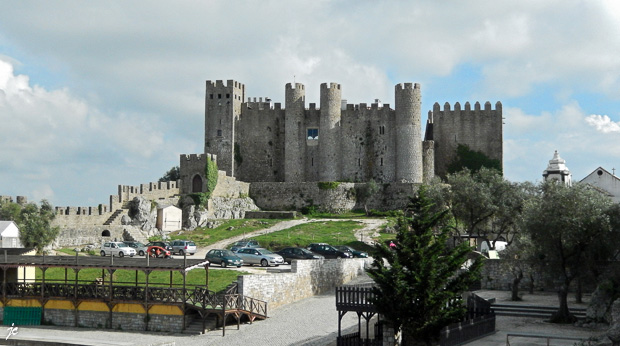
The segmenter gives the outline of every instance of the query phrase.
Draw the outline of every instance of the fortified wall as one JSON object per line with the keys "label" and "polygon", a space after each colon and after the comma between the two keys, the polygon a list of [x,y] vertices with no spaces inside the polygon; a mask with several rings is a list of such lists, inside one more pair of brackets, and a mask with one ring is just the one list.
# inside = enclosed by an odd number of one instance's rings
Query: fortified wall
{"label": "fortified wall", "polygon": [[439,103],[435,103],[432,111],[429,111],[426,129],[425,140],[434,140],[435,162],[435,172],[438,176],[445,177],[448,165],[453,161],[457,147],[461,144],[467,145],[470,149],[484,153],[490,158],[498,160],[503,168],[503,127],[502,104],[498,101],[493,110],[490,102],[486,102],[482,110],[480,103],[476,101],[473,110],[469,102],[465,103],[464,109],[461,109],[461,105],[457,102],[452,110],[449,103],[445,103],[441,111]]}
{"label": "fortified wall", "polygon": [[423,147],[421,132],[421,101],[419,84],[406,83],[395,85],[395,108],[380,103],[352,105],[343,100],[341,85],[336,83],[323,83],[320,87],[320,109],[314,102],[305,107],[305,85],[298,83],[285,85],[285,108],[279,103],[272,103],[269,98],[249,99],[244,103],[245,85],[229,79],[225,85],[223,81],[207,81],[205,101],[205,152],[217,154],[218,167],[241,181],[252,182],[290,182],[335,181],[365,182],[369,181],[419,183],[433,177],[433,146],[430,142]]}

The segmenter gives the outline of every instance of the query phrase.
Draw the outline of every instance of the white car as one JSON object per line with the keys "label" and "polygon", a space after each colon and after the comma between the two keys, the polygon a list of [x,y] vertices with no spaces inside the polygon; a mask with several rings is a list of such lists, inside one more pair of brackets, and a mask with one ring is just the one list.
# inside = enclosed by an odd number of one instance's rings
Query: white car
{"label": "white car", "polygon": [[258,264],[264,267],[272,265],[277,266],[284,263],[284,259],[281,255],[274,253],[264,248],[249,248],[245,247],[247,248],[242,248],[237,251],[236,255],[242,259],[244,264]]}
{"label": "white car", "polygon": [[105,242],[101,247],[100,255],[103,256],[110,255],[120,257],[128,256],[132,257],[136,255],[136,250],[133,248],[122,242]]}

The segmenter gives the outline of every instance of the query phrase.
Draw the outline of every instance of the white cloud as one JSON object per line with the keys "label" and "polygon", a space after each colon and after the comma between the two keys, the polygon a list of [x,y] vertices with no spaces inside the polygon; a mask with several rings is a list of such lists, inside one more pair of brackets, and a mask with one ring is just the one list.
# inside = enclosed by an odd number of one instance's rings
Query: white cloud
{"label": "white cloud", "polygon": [[620,133],[620,123],[612,121],[607,115],[589,115],[585,120],[589,125],[593,127],[598,131],[604,133]]}

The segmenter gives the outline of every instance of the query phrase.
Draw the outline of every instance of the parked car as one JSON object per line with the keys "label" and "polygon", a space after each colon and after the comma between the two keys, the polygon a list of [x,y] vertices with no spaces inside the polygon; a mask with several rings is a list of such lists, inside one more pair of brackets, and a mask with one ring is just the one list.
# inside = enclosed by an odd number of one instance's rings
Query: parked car
{"label": "parked car", "polygon": [[163,241],[153,241],[155,242],[150,242],[146,244],[147,247],[154,246],[158,246],[166,249],[167,250],[172,251],[172,246],[169,242]]}
{"label": "parked car", "polygon": [[134,241],[125,241],[122,243],[124,243],[130,247],[135,249],[138,256],[143,256],[145,255],[147,250],[147,246],[140,242]]}
{"label": "parked car", "polygon": [[356,258],[366,258],[368,257],[368,253],[362,251],[356,250],[353,248],[349,246],[343,245],[339,245],[337,246],[333,246],[337,249],[343,251],[349,251],[355,259]]}
{"label": "parked car", "polygon": [[102,244],[100,254],[102,256],[110,255],[120,257],[128,256],[132,257],[136,255],[136,250],[130,247],[122,242],[106,242]]}
{"label": "parked car", "polygon": [[311,251],[322,255],[326,258],[332,259],[337,258],[352,258],[352,254],[350,252],[346,251],[339,250],[328,244],[324,243],[313,243],[306,248]]}
{"label": "parked car", "polygon": [[206,254],[205,258],[210,262],[209,265],[214,264],[219,264],[223,267],[232,266],[241,267],[244,261],[238,256],[230,250],[224,249],[212,249]]}
{"label": "parked car", "polygon": [[231,251],[236,252],[240,249],[245,247],[256,248],[260,247],[260,245],[258,241],[250,239],[243,239],[232,244],[231,248],[230,249]]}
{"label": "parked car", "polygon": [[158,258],[172,258],[172,254],[171,251],[159,246],[150,246],[147,248],[147,252],[149,256],[149,257]]}
{"label": "parked car", "polygon": [[197,249],[196,245],[193,241],[185,240],[174,240],[171,245],[172,245],[172,252],[176,254],[177,253],[182,256],[185,254],[193,255],[196,253]]}
{"label": "parked car", "polygon": [[295,247],[288,247],[274,253],[281,255],[286,263],[290,263],[294,259],[323,259],[324,256],[314,253],[311,251],[303,248]]}
{"label": "parked car", "polygon": [[258,264],[262,266],[268,266],[272,265],[277,266],[284,263],[284,259],[279,255],[272,252],[264,248],[249,248],[245,247],[238,250],[236,254],[244,261],[244,264]]}

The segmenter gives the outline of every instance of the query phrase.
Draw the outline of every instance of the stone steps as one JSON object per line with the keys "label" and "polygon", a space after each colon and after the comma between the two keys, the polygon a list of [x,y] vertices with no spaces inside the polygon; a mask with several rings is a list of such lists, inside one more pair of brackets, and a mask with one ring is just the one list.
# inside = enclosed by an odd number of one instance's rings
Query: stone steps
{"label": "stone steps", "polygon": [[[501,316],[526,317],[543,318],[550,318],[552,314],[558,310],[558,307],[550,306],[525,305],[513,304],[492,304],[491,307],[494,311],[496,315]],[[584,319],[586,316],[586,308],[580,308],[570,307],[569,309],[572,314],[579,319]]]}
{"label": "stone steps", "polygon": [[109,219],[105,221],[103,225],[111,225],[115,220],[123,211],[123,209],[118,209],[108,218]]}

